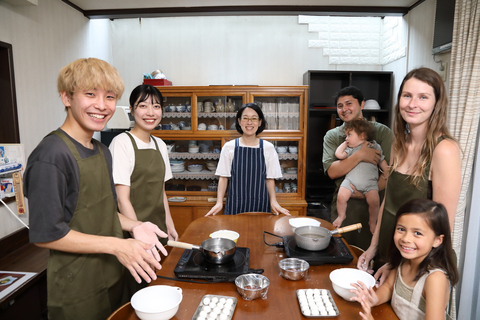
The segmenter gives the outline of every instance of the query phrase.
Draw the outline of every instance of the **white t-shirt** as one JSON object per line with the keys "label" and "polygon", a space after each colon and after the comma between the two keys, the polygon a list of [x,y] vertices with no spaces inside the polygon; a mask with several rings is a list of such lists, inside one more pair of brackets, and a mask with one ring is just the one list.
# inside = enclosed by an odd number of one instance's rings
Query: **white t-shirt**
{"label": "white t-shirt", "polygon": [[[113,139],[109,147],[113,160],[113,179],[115,184],[119,184],[129,186],[131,185],[130,179],[135,166],[135,154],[133,146],[129,136],[125,133],[121,133]],[[165,163],[165,171],[164,182],[172,178],[173,178],[169,161],[168,152],[166,145],[163,140],[157,137],[154,137],[158,145],[159,150]],[[138,149],[156,149],[154,141],[151,138],[149,143],[146,143],[139,139],[132,133]]]}
{"label": "white t-shirt", "polygon": [[[273,144],[269,141],[263,140],[263,144],[264,154],[266,166],[266,179],[272,179],[281,178],[282,174],[281,167],[279,162],[278,155]],[[221,151],[220,159],[215,174],[222,177],[231,177],[231,169],[235,151],[235,139],[229,141],[225,143]],[[259,148],[261,145],[253,146],[246,146],[239,142],[239,146],[244,147]]]}

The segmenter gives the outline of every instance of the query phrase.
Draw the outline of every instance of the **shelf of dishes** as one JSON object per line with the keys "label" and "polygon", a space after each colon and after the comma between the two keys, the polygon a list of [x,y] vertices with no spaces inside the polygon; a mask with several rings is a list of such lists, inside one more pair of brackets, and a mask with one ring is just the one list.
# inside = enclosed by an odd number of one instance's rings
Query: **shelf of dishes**
{"label": "shelf of dishes", "polygon": [[[179,159],[174,159],[170,158],[170,164],[173,175],[175,179],[196,179],[200,180],[213,179],[219,179],[215,174],[215,172],[219,161],[214,161],[210,160],[206,161],[195,161]],[[297,179],[297,175],[298,171],[297,167],[293,166],[287,166],[289,167],[282,166],[282,173],[283,177],[277,180],[293,180]]]}
{"label": "shelf of dishes", "polygon": [[[187,191],[191,192],[195,191],[206,192],[216,192],[218,188],[218,180],[214,179],[207,180],[183,180],[175,178],[165,183],[165,191],[178,191],[183,192]],[[275,181],[275,189],[276,193],[297,193],[298,190],[296,181]]]}
{"label": "shelf of dishes", "polygon": [[[208,97],[197,97],[197,117],[199,121],[197,130],[235,130],[235,117],[239,107],[243,104],[244,96],[228,96],[222,97],[214,96]],[[267,129],[272,130],[299,130],[299,112],[300,106],[299,101],[299,97],[255,97],[255,102],[259,104],[264,114],[265,120],[268,124]],[[191,123],[187,120],[191,118],[192,112],[190,97],[164,97],[164,105],[163,114],[161,123],[157,130],[192,130]]]}

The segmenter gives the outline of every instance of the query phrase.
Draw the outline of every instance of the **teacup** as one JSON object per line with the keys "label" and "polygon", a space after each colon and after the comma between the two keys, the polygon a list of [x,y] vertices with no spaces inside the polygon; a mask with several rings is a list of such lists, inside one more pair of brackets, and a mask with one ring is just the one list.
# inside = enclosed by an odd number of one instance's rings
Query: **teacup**
{"label": "teacup", "polygon": [[277,151],[279,154],[283,154],[287,152],[287,147],[283,146],[279,146],[278,148],[277,146]]}
{"label": "teacup", "polygon": [[165,105],[164,112],[174,112],[176,110],[175,107],[176,106],[167,105],[166,107]]}
{"label": "teacup", "polygon": [[177,112],[184,112],[186,111],[186,107],[183,105],[179,105],[175,107]]}
{"label": "teacup", "polygon": [[299,151],[298,150],[297,146],[289,146],[288,149],[290,153],[295,154]]}

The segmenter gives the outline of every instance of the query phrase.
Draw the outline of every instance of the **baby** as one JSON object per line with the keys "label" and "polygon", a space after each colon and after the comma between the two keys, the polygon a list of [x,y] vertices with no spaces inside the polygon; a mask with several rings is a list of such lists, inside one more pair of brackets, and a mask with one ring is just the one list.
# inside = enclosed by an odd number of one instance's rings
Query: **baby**
{"label": "baby", "polygon": [[[337,199],[337,207],[338,217],[333,223],[334,227],[339,228],[346,217],[347,202],[350,198],[355,190],[364,194],[369,207],[369,226],[372,233],[374,232],[380,204],[378,189],[378,167],[371,163],[365,162],[361,162],[347,174],[339,189]],[[337,149],[335,153],[336,157],[341,160],[346,158],[359,150],[365,141],[369,141],[369,147],[382,151],[381,146],[373,140],[374,134],[374,129],[370,122],[363,119],[356,119],[344,124],[344,130],[346,137],[345,141]],[[382,176],[386,179],[388,165],[382,152],[378,165],[383,173]]]}

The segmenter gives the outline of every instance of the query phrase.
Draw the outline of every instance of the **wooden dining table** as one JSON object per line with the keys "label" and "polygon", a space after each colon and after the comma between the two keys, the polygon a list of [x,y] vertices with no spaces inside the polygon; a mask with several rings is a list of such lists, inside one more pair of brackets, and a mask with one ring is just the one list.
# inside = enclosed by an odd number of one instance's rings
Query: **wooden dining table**
{"label": "wooden dining table", "polygon": [[[335,264],[311,265],[305,278],[297,281],[286,280],[280,274],[279,261],[287,257],[283,248],[266,245],[263,238],[263,230],[281,236],[294,234],[292,228],[289,224],[288,220],[294,217],[261,213],[244,213],[232,216],[222,215],[205,217],[195,220],[189,225],[179,240],[185,242],[200,245],[214,231],[226,229],[237,231],[240,235],[236,247],[246,247],[250,249],[249,267],[253,269],[264,269],[263,274],[269,279],[270,283],[266,299],[245,300],[237,293],[235,284],[231,282],[211,283],[196,283],[179,281],[174,274],[174,270],[185,249],[173,248],[167,257],[162,258],[162,269],[157,271],[159,278],[150,285],[168,285],[182,288],[183,299],[176,314],[172,319],[191,319],[204,295],[216,295],[229,296],[237,298],[237,303],[232,319],[303,319],[296,294],[297,289],[325,289],[329,290],[339,311],[338,319],[361,319],[359,313],[362,309],[359,303],[345,300],[334,292],[329,276],[330,272],[336,269],[348,267],[356,268],[357,257],[353,251],[354,260],[348,264]],[[138,320],[131,304],[127,303],[110,316],[109,320]],[[398,319],[389,303],[372,308],[372,314],[377,319]],[[333,226],[325,220],[318,219],[323,227],[332,230]]]}

